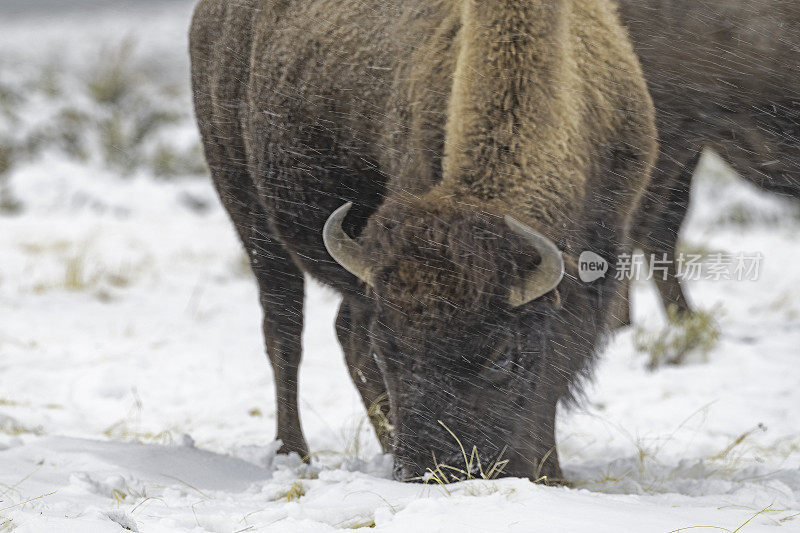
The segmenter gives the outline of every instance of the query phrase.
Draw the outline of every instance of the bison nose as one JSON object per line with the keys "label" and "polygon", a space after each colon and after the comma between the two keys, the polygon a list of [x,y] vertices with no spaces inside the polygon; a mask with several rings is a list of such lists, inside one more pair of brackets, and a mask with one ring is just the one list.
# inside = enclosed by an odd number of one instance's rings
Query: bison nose
{"label": "bison nose", "polygon": [[410,477],[406,468],[401,465],[396,463],[393,470],[393,476],[396,481],[406,481]]}
{"label": "bison nose", "polygon": [[395,463],[393,471],[393,475],[395,480],[403,482],[419,482],[423,481],[423,477],[426,472],[426,466],[423,466],[412,461],[402,460],[395,457]]}

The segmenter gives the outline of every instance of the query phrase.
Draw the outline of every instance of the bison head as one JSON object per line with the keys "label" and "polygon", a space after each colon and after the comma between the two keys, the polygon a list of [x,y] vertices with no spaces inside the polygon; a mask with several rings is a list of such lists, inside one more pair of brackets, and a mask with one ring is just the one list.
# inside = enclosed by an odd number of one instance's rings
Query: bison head
{"label": "bison head", "polygon": [[548,238],[514,218],[441,202],[422,206],[418,204],[386,205],[369,222],[357,243],[341,229],[351,204],[344,205],[331,216],[324,230],[324,241],[333,259],[368,285],[365,305],[370,306],[366,327],[373,354],[384,380],[389,399],[390,420],[393,427],[396,475],[400,480],[417,478],[436,462],[464,468],[464,450],[468,456],[475,446],[483,467],[501,458],[510,460],[504,474],[531,477],[553,445],[553,419],[558,395],[548,388],[546,366],[548,339],[556,305],[555,298],[541,298],[555,291],[565,272],[561,253]]}

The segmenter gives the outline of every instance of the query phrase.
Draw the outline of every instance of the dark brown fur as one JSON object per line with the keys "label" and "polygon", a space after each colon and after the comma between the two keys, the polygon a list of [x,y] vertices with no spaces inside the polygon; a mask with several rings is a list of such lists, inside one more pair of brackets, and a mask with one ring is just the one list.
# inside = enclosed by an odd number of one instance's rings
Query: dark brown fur
{"label": "dark brown fur", "polygon": [[[660,153],[651,184],[634,227],[634,240],[647,254],[666,255],[674,267],[676,241],[688,208],[691,179],[703,147],[711,147],[738,171],[742,177],[764,189],[791,198],[800,199],[800,2],[790,0],[619,0],[622,20],[628,26],[656,106],[660,143]],[[689,311],[689,305],[672,268],[666,280],[657,280],[664,305],[677,305],[679,312]]]}
{"label": "dark brown fur", "polygon": [[[509,445],[509,474],[533,477],[538,470],[560,478],[554,433],[556,404],[570,398],[590,366],[608,322],[608,309],[617,288],[612,276],[589,287],[568,276],[559,287],[563,308],[547,296],[515,310],[508,303],[510,287],[538,264],[539,257],[505,226],[503,216],[509,213],[561,245],[569,264],[583,249],[592,249],[611,260],[626,241],[630,217],[646,185],[655,148],[652,106],[637,62],[609,4],[605,0],[513,1],[437,0],[238,0],[204,0],[198,5],[190,37],[196,111],[215,185],[251,258],[261,294],[267,350],[275,372],[278,403],[278,435],[287,451],[308,452],[298,418],[296,381],[302,323],[303,272],[311,274],[341,292],[343,300],[336,327],[353,378],[367,407],[388,392],[393,438],[382,434],[382,445],[395,453],[400,478],[422,472],[433,451],[443,460],[457,461],[458,446],[436,421],[441,420],[490,458]],[[344,227],[379,265],[376,289],[369,289],[332,260],[322,243],[322,228],[329,215],[346,201],[354,202]]]}

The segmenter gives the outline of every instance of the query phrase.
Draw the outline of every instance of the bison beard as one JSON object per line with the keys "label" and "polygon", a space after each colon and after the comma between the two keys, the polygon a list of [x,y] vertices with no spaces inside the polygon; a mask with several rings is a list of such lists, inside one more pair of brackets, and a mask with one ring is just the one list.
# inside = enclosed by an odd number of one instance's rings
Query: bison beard
{"label": "bison beard", "polygon": [[418,477],[433,460],[460,463],[461,450],[447,428],[489,463],[506,448],[506,475],[562,479],[555,446],[555,408],[574,399],[601,343],[617,288],[613,274],[589,286],[578,281],[573,263],[582,250],[591,249],[613,264],[617,251],[626,245],[630,218],[648,181],[655,148],[653,111],[637,61],[609,3],[604,0],[493,1],[381,0],[240,1],[202,0],[197,8],[191,32],[192,77],[197,117],[215,186],[251,259],[264,311],[264,336],[275,376],[281,451],[308,454],[297,407],[297,370],[300,360],[305,272],[338,290],[343,298],[335,327],[352,377],[370,411],[383,448],[394,453],[399,479]]}

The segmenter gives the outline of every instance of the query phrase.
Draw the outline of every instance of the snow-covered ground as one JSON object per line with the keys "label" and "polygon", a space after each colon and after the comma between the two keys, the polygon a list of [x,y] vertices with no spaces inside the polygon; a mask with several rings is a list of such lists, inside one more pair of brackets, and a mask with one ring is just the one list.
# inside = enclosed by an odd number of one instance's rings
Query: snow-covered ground
{"label": "snow-covered ground", "polygon": [[[692,250],[764,253],[761,277],[757,282],[704,281],[689,285],[696,306],[713,311],[722,333],[718,346],[707,357],[652,372],[646,369],[648,356],[636,350],[633,330],[623,331],[607,348],[582,408],[560,414],[558,434],[560,459],[574,488],[551,488],[516,479],[465,482],[447,487],[392,482],[390,458],[380,455],[356,393],[347,376],[332,326],[338,297],[315,284],[308,295],[305,353],[300,379],[302,422],[315,458],[310,466],[275,454],[273,386],[259,331],[260,314],[255,289],[230,225],[207,179],[198,173],[186,69],[185,36],[191,5],[173,1],[170,6],[108,15],[98,13],[0,20],[0,142],[13,157],[0,181],[0,532],[239,532],[248,531],[317,532],[374,527],[379,531],[668,532],[701,525],[700,531],[800,531],[800,288],[800,219],[795,208],[735,180],[718,160],[707,157],[685,239]],[[650,284],[635,289],[636,323],[655,331],[665,321]],[[157,117],[143,126],[136,117]]]}

